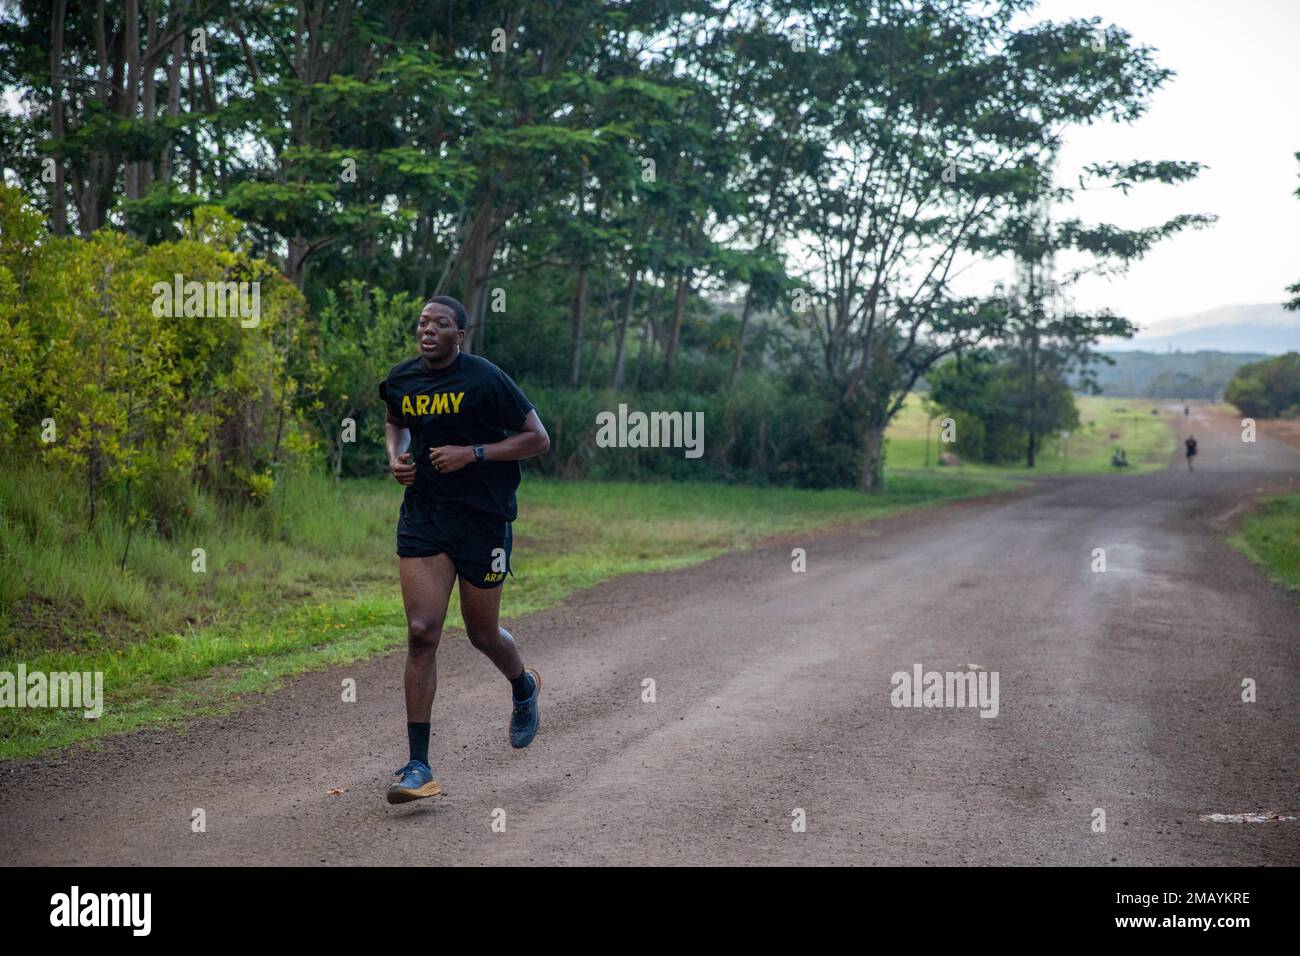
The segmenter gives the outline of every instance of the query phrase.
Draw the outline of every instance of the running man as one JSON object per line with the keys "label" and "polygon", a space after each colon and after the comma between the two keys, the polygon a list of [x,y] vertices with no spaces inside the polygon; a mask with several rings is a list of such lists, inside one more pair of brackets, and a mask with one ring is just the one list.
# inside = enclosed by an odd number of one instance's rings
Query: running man
{"label": "running man", "polygon": [[442,790],[433,777],[428,756],[432,705],[436,690],[436,654],[453,584],[459,577],[460,608],[470,642],[493,662],[511,683],[513,707],[508,736],[514,748],[528,747],[538,729],[541,680],[535,668],[525,668],[513,637],[498,624],[502,583],[509,570],[511,523],[516,517],[516,490],[522,477],[518,462],[547,452],[550,440],[534,408],[511,378],[485,358],[461,353],[468,318],[464,306],[453,297],[438,296],[426,302],[415,328],[419,355],[395,366],[378,389],[387,407],[385,437],[391,475],[406,488],[397,528],[400,580],[408,628],[408,650],[404,679],[409,759],[386,794],[393,805],[436,795]]}
{"label": "running man", "polygon": [[1185,440],[1186,454],[1186,458],[1189,471],[1193,471],[1193,459],[1197,452],[1197,442],[1194,436],[1190,436]]}

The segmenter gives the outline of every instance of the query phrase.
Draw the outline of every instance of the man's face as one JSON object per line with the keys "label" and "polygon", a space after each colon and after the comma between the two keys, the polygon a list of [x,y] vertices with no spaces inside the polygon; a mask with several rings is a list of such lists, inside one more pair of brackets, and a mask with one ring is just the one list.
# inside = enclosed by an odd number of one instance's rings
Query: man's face
{"label": "man's face", "polygon": [[457,326],[454,314],[450,307],[439,303],[431,303],[426,305],[419,318],[416,331],[417,344],[423,357],[435,363],[454,355],[463,340],[464,333]]}

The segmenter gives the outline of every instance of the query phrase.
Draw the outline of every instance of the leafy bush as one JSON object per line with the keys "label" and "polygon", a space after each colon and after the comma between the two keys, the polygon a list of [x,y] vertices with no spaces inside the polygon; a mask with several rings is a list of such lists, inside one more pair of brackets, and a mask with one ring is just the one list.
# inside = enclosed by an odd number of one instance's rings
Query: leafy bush
{"label": "leafy bush", "polygon": [[[413,330],[422,305],[420,297],[407,293],[392,294],[359,281],[347,281],[337,290],[328,290],[322,307],[309,324],[308,345],[294,356],[291,367],[296,379],[304,383],[299,404],[304,415],[314,422],[327,451],[332,474],[352,476],[382,472],[387,464],[384,443],[384,410],[376,391],[393,366],[413,354]],[[351,435],[344,435],[346,421],[352,422]]]}
{"label": "leafy bush", "polygon": [[[103,498],[122,506],[128,521],[146,520],[164,531],[186,504],[188,486],[198,481],[227,498],[260,499],[267,496],[277,468],[310,449],[312,440],[292,411],[297,384],[287,372],[285,357],[300,347],[304,329],[302,296],[271,264],[251,257],[238,243],[239,223],[219,209],[199,207],[178,241],[147,245],[105,229],[88,238],[50,238],[20,191],[0,186],[0,425],[0,438],[19,455],[56,465],[82,487],[90,521]],[[182,302],[167,303],[161,291],[179,275],[183,282],[257,283],[259,314],[246,328],[239,315],[187,318]]]}
{"label": "leafy bush", "polygon": [[1229,383],[1225,393],[1226,400],[1236,406],[1243,415],[1259,418],[1300,417],[1300,353],[1290,352],[1281,356],[1242,366]]}
{"label": "leafy bush", "polygon": [[1040,436],[1077,427],[1079,420],[1072,393],[1065,379],[1055,370],[1039,369],[1033,395],[1028,371],[1018,364],[997,361],[989,354],[975,354],[961,360],[947,362],[933,369],[928,377],[933,401],[954,418],[956,425],[956,449],[963,458],[990,463],[1003,463],[1016,460],[1025,450],[1032,416]]}
{"label": "leafy bush", "polygon": [[[601,390],[575,390],[522,384],[552,438],[552,452],[526,466],[554,476],[633,480],[644,478],[735,481],[818,488],[852,486],[859,456],[853,424],[827,399],[799,392],[789,382],[755,373],[740,376],[734,388],[709,394],[681,391],[641,392]],[[628,411],[704,412],[704,449],[701,458],[686,458],[681,448],[600,448],[596,442],[598,413],[611,412],[617,416],[620,403],[628,405]]]}

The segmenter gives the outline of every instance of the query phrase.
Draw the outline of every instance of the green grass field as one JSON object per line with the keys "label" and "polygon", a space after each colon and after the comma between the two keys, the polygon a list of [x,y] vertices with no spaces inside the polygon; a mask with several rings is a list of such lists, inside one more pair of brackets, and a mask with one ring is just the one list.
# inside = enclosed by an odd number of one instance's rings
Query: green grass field
{"label": "green grass field", "polygon": [[1266,570],[1270,577],[1291,588],[1300,589],[1300,494],[1291,493],[1264,499],[1258,507],[1245,515],[1238,533],[1230,538],[1229,542]]}
{"label": "green grass field", "polygon": [[[14,672],[20,659],[30,671],[102,671],[107,705],[100,720],[86,720],[76,711],[0,708],[0,759],[29,756],[81,740],[229,709],[247,693],[269,689],[296,672],[349,662],[405,642],[392,539],[401,490],[388,479],[351,480],[337,485],[323,477],[287,482],[268,507],[217,516],[198,507],[189,526],[173,530],[172,539],[135,535],[125,573],[118,568],[127,530],[102,516],[93,535],[65,518],[76,513],[75,494],[31,472],[0,481],[2,613],[0,617],[0,670]],[[516,616],[551,605],[577,590],[618,575],[691,565],[779,534],[868,520],[911,508],[1002,490],[1013,484],[994,475],[918,475],[890,475],[885,494],[681,483],[643,484],[527,479],[520,491],[514,569],[503,600],[503,615]],[[207,551],[207,571],[192,571],[193,547]],[[461,623],[454,601],[447,624]]]}
{"label": "green grass field", "polygon": [[[1169,424],[1175,415],[1164,408],[1170,404],[1167,400],[1121,399],[1087,396],[1076,396],[1081,425],[1071,433],[1067,447],[1058,435],[1045,436],[1035,469],[1031,472],[1021,464],[992,466],[979,463],[967,463],[954,467],[937,467],[937,455],[949,448],[939,441],[939,419],[930,423],[930,467],[940,471],[1010,474],[1102,473],[1111,471],[1110,458],[1115,446],[1124,448],[1130,467],[1124,471],[1135,473],[1162,470],[1167,467],[1175,446],[1175,434]],[[887,467],[902,469],[925,468],[927,420],[920,395],[912,394],[887,432]]]}

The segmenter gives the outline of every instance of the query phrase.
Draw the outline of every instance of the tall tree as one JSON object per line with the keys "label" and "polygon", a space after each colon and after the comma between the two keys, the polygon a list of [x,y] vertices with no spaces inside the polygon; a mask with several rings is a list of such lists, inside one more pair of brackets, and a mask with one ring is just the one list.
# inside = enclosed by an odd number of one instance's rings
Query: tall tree
{"label": "tall tree", "polygon": [[[1078,312],[1069,293],[1083,276],[1121,273],[1161,241],[1185,229],[1207,226],[1215,217],[1203,215],[1181,215],[1156,226],[1125,230],[1108,224],[1086,225],[1075,218],[1056,222],[1052,218],[1052,199],[1070,193],[1054,190],[1031,195],[1003,223],[1000,230],[976,243],[982,249],[1010,253],[1017,273],[1006,300],[1006,324],[1000,344],[1024,370],[1028,388],[1025,465],[1033,469],[1041,434],[1038,385],[1041,374],[1062,378],[1073,372],[1085,388],[1094,386],[1094,365],[1112,361],[1095,348],[1103,337],[1130,337],[1136,330],[1131,322],[1106,310]],[[1196,162],[1133,162],[1091,164],[1079,178],[1079,189],[1118,189],[1126,193],[1139,183],[1173,184],[1194,178],[1202,167]],[[1058,276],[1057,260],[1068,253],[1076,265]]]}
{"label": "tall tree", "polygon": [[1074,123],[1133,119],[1144,111],[1150,94],[1171,75],[1154,64],[1150,49],[1133,45],[1123,32],[1111,27],[1100,45],[1095,21],[1012,25],[1028,4],[1014,0],[975,5],[964,0],[864,0],[820,6],[805,15],[816,45],[808,49],[807,67],[826,106],[818,125],[832,156],[829,175],[818,183],[800,224],[805,258],[811,262],[804,279],[816,298],[803,323],[825,379],[847,407],[860,402],[864,436],[860,487],[869,492],[882,487],[884,430],[917,380],[940,358],[1000,333],[1004,321],[995,302],[956,295],[952,278],[975,256],[990,255],[989,241],[1023,205],[1050,190],[1051,161],[1064,129]]}

